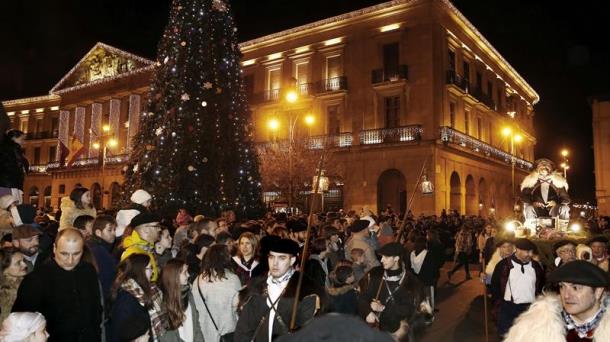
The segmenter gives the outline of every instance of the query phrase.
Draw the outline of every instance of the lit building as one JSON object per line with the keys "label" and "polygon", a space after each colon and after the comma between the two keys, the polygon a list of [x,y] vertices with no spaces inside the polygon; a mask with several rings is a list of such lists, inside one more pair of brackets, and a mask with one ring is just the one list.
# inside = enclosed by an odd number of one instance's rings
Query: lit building
{"label": "lit building", "polygon": [[599,215],[610,215],[610,144],[608,140],[610,133],[610,96],[594,97],[591,102],[593,115],[593,142],[595,170],[595,178],[596,196]]}
{"label": "lit building", "polygon": [[[346,172],[340,180],[335,179],[329,187],[327,209],[338,207],[358,210],[365,206],[375,211],[389,204],[397,211],[405,208],[424,165],[427,178],[435,186],[432,194],[416,194],[413,207],[415,213],[439,213],[443,209],[457,209],[460,213],[505,215],[513,210],[511,183],[516,188],[531,166],[535,136],[533,128],[533,107],[540,97],[462,14],[447,0],[403,0],[384,3],[241,43],[244,82],[253,114],[256,142],[264,143],[272,138],[267,126],[270,119],[278,120],[275,127],[284,127],[290,113],[312,114],[316,119],[311,128],[301,131],[313,149],[329,143],[337,162],[345,165]],[[61,142],[29,140],[26,149],[29,161],[34,159],[34,146],[41,146],[40,168],[26,180],[26,201],[31,199],[31,189],[50,189],[49,202],[57,208],[59,197],[67,195],[77,183],[92,189],[98,206],[110,207],[120,192],[121,172],[130,149],[129,139],[136,131],[154,62],[99,43],[45,97],[4,102],[16,128],[28,125],[28,132],[38,132],[33,120],[39,107],[45,123],[41,131],[49,130]],[[57,162],[62,144],[69,146],[74,136],[85,148],[85,154],[69,168]],[[101,135],[118,138],[118,147],[108,148],[106,159],[92,146],[102,141]],[[289,103],[283,99],[290,89],[298,92],[298,100]],[[288,138],[288,132],[280,129],[274,138]],[[515,169],[515,182],[511,180],[511,165]],[[110,125],[109,132],[103,133],[102,125]],[[102,188],[109,193],[102,200]],[[275,189],[264,189],[273,195]]]}

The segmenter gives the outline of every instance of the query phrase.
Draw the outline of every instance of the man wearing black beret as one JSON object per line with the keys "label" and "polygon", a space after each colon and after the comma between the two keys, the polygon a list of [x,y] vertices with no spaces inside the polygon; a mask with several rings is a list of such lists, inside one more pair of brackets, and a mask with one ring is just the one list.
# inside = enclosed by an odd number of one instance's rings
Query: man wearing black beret
{"label": "man wearing black beret", "polygon": [[516,249],[512,255],[500,261],[495,268],[492,277],[491,285],[492,299],[497,311],[497,331],[500,338],[506,333],[513,323],[514,319],[518,317],[521,313],[527,310],[529,306],[541,292],[545,281],[544,271],[538,262],[532,260],[533,252],[536,248],[535,244],[529,240],[524,238],[520,238],[515,240],[514,244]]}
{"label": "man wearing black beret", "polygon": [[358,301],[360,315],[370,324],[378,324],[381,330],[393,333],[400,329],[400,323],[403,319],[410,324],[411,320],[431,314],[431,308],[426,301],[423,284],[405,266],[404,258],[405,250],[401,243],[393,242],[385,245],[376,252],[381,255],[381,266],[376,267],[367,273],[361,282],[362,288]]}
{"label": "man wearing black beret", "polygon": [[577,260],[562,266],[550,273],[548,278],[549,282],[559,285],[559,295],[552,293],[546,293],[535,301],[527,311],[518,318],[510,329],[504,342],[573,341],[590,341],[595,342],[610,341],[610,298],[607,293],[610,282],[610,276],[598,267],[584,260]]}
{"label": "man wearing black beret", "polygon": [[[294,268],[300,249],[295,241],[288,239],[282,239],[270,242],[268,259],[269,269],[268,275],[261,276],[251,280],[247,290],[249,295],[246,300],[239,318],[234,335],[234,342],[264,341],[266,342],[290,332],[290,325],[292,314],[292,309],[295,297],[299,274]],[[323,289],[317,289],[307,277],[304,276],[297,308],[296,328],[300,328],[312,320],[320,305],[320,299],[323,295]]]}
{"label": "man wearing black beret", "polygon": [[373,268],[379,266],[379,262],[375,254],[375,250],[369,241],[369,230],[368,228],[371,224],[369,220],[355,220],[349,228],[351,235],[346,242],[345,247],[345,258],[348,260],[355,261],[351,259],[352,250],[358,248],[364,250],[364,271],[367,272]]}
{"label": "man wearing black beret", "polygon": [[609,260],[607,252],[608,239],[604,236],[598,236],[589,240],[588,244],[592,251],[593,258],[592,262],[602,269],[607,272],[609,271]]}
{"label": "man wearing black beret", "polygon": [[153,213],[147,212],[142,212],[134,217],[128,226],[134,229],[131,234],[127,236],[124,236],[122,243],[124,250],[120,257],[121,261],[125,260],[130,254],[145,254],[149,255],[153,269],[153,273],[150,280],[154,282],[157,280],[159,273],[158,267],[154,253],[154,245],[160,238],[161,227],[160,222],[161,220],[159,216]]}

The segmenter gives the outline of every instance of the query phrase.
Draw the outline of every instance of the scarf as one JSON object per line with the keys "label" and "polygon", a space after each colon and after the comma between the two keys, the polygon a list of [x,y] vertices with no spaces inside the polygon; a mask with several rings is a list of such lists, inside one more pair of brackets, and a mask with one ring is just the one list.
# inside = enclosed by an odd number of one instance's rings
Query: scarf
{"label": "scarf", "polygon": [[319,263],[325,274],[325,288],[329,288],[330,287],[328,267],[326,263],[326,259],[322,259],[319,255],[315,254],[311,255],[310,255],[309,259],[317,261]]}
{"label": "scarf", "polygon": [[277,285],[281,284],[290,280],[290,279],[295,272],[295,270],[294,268],[290,268],[282,277],[278,278],[274,278],[273,276],[269,275],[267,283],[269,284],[270,282]]}
{"label": "scarf", "polygon": [[529,264],[531,262],[524,263],[518,259],[515,255],[514,253],[511,257],[511,260],[520,265],[521,267],[521,271],[524,275],[525,271],[525,270],[524,266]]}
{"label": "scarf", "polygon": [[425,258],[427,254],[427,249],[424,249],[418,254],[415,253],[415,251],[412,251],[410,257],[411,266],[415,273],[419,274]]}
{"label": "scarf", "polygon": [[252,271],[257,267],[259,263],[257,259],[253,257],[252,257],[249,262],[246,262],[243,258],[238,256],[234,256],[233,259],[238,266],[248,272],[249,276],[251,276]]}
{"label": "scarf", "polygon": [[165,330],[164,321],[164,317],[165,313],[162,308],[162,301],[163,303],[162,293],[155,285],[151,285],[151,305],[147,306],[145,302],[143,290],[136,281],[130,278],[121,284],[121,288],[136,298],[141,305],[146,308],[149,314],[151,322],[151,330],[153,341],[159,341],[160,336],[164,334]]}
{"label": "scarf", "polygon": [[602,304],[600,308],[593,318],[590,319],[586,322],[580,325],[575,322],[571,315],[562,310],[561,313],[568,330],[575,330],[580,338],[592,338],[594,330],[595,330],[601,321],[607,308],[608,300],[602,300]]}

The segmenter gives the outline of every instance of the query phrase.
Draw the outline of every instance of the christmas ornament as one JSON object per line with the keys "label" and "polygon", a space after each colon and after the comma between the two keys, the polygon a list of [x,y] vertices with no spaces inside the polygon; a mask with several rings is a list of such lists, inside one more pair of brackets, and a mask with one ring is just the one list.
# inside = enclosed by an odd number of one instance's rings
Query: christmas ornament
{"label": "christmas ornament", "polygon": [[211,82],[205,82],[203,86],[204,89],[211,89],[213,86]]}
{"label": "christmas ornament", "polygon": [[183,93],[181,96],[181,100],[183,101],[187,101],[191,98],[190,97],[188,93]]}
{"label": "christmas ornament", "polygon": [[221,0],[213,0],[212,7],[215,10],[219,12],[223,12],[227,11],[227,7],[225,3]]}
{"label": "christmas ornament", "polygon": [[207,102],[206,101],[202,101],[201,105],[204,107],[208,106],[207,105]]}
{"label": "christmas ornament", "polygon": [[187,43],[186,42],[186,41],[183,41],[179,44],[184,47],[184,45],[185,47]]}
{"label": "christmas ornament", "polygon": [[156,129],[155,132],[156,135],[159,136],[163,133],[163,127],[160,127]]}
{"label": "christmas ornament", "polygon": [[171,133],[172,137],[176,137],[176,132],[173,132]]}
{"label": "christmas ornament", "polygon": [[195,171],[195,167],[194,167],[191,165],[190,164],[187,168],[189,172],[191,172]]}
{"label": "christmas ornament", "polygon": [[203,163],[207,163],[208,162],[208,158],[206,157],[205,156],[202,160]]}
{"label": "christmas ornament", "polygon": [[167,64],[169,60],[169,59],[168,55],[166,58],[165,56],[164,63],[165,64]]}

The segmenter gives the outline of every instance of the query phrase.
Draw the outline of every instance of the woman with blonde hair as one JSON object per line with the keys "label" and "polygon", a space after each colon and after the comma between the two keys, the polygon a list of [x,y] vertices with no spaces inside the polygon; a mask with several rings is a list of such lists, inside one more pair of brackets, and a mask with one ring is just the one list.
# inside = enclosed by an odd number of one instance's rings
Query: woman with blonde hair
{"label": "woman with blonde hair", "polygon": [[14,312],[9,315],[6,320],[2,323],[2,327],[0,331],[0,342],[46,342],[49,336],[46,330],[46,321],[43,315],[37,312]]}
{"label": "woman with blonde hair", "polygon": [[231,258],[234,265],[234,269],[235,273],[239,278],[242,284],[242,285],[246,285],[252,277],[253,271],[259,266],[259,261],[257,256],[258,248],[258,240],[254,234],[250,232],[245,232],[240,235],[237,244],[237,254]]}

